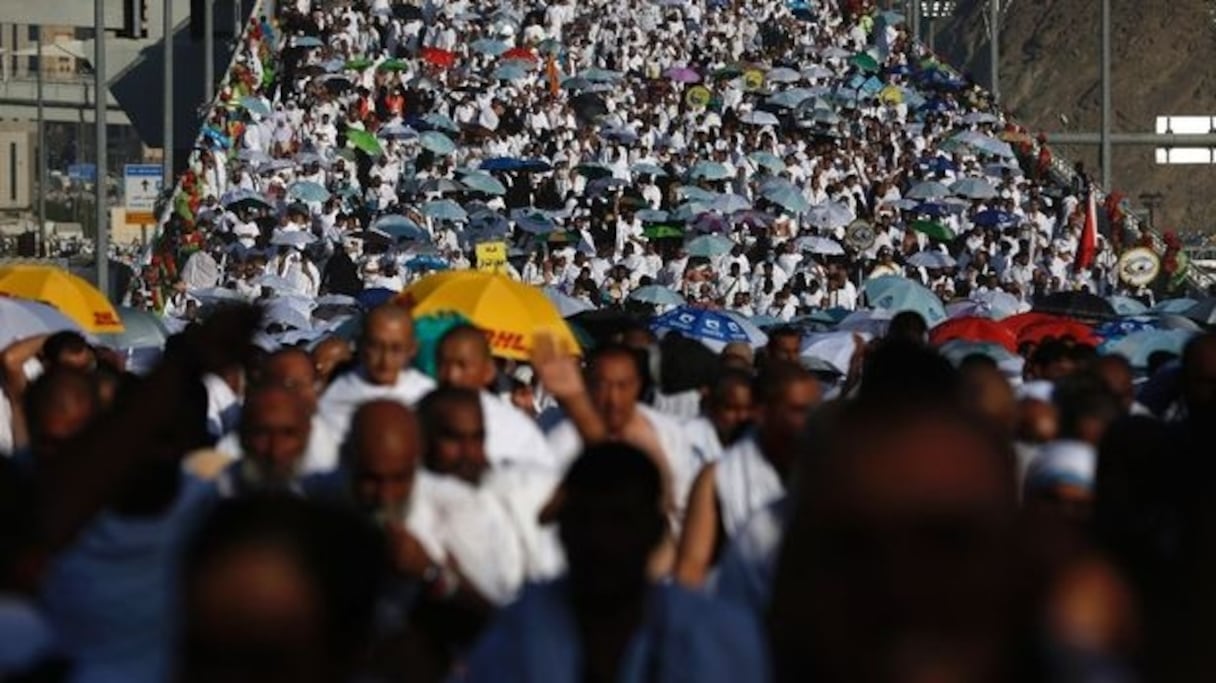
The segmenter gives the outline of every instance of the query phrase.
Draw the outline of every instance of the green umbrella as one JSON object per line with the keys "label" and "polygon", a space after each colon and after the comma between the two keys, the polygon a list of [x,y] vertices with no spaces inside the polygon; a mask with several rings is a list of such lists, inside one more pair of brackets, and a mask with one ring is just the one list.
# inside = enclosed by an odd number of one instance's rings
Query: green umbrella
{"label": "green umbrella", "polygon": [[604,164],[596,162],[590,162],[576,165],[575,172],[592,179],[610,177],[614,172],[612,168]]}
{"label": "green umbrella", "polygon": [[910,224],[910,229],[926,235],[931,239],[945,242],[952,241],[956,237],[950,229],[938,222],[926,220],[918,220]]}
{"label": "green umbrella", "polygon": [[863,71],[873,73],[879,71],[879,66],[877,60],[871,55],[862,51],[850,57],[849,62],[857,66]]}
{"label": "green umbrella", "polygon": [[744,73],[744,69],[742,65],[738,64],[729,64],[713,72],[711,75],[713,79],[722,80],[731,79],[739,76]]}
{"label": "green umbrella", "polygon": [[344,65],[346,69],[360,70],[364,69],[373,64],[372,60],[362,57],[347,61]]}
{"label": "green umbrella", "polygon": [[408,69],[408,65],[403,61],[396,59],[389,59],[378,65],[377,70],[383,71],[396,72],[404,71]]}
{"label": "green umbrella", "polygon": [[423,316],[414,321],[414,335],[418,348],[413,363],[414,367],[431,377],[435,377],[438,369],[436,354],[440,340],[451,329],[459,325],[468,323],[468,319],[456,312],[451,312]]}
{"label": "green umbrella", "polygon": [[378,141],[375,135],[366,131],[355,129],[348,129],[346,135],[351,144],[370,155],[376,156],[382,154],[382,150]]}
{"label": "green umbrella", "polygon": [[657,224],[646,227],[643,231],[643,236],[651,239],[674,238],[679,238],[684,236],[683,230],[676,225],[668,224]]}

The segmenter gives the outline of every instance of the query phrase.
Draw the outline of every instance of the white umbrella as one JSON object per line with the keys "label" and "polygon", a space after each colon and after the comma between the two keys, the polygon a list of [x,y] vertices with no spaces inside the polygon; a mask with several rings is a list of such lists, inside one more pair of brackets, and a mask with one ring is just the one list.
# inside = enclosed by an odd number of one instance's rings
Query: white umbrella
{"label": "white umbrella", "polygon": [[81,332],[80,326],[51,306],[33,301],[0,296],[0,350],[5,348],[17,341],[31,337],[63,331],[72,331]]}
{"label": "white umbrella", "polygon": [[798,239],[796,245],[801,251],[819,255],[832,256],[842,255],[845,253],[843,247],[836,241],[829,238],[818,236],[807,236]]}
{"label": "white umbrella", "polygon": [[908,258],[908,263],[913,266],[931,269],[942,269],[954,267],[956,264],[955,259],[943,252],[930,250],[917,252]]}
{"label": "white umbrella", "polygon": [[800,356],[806,358],[814,358],[825,362],[841,374],[848,374],[850,362],[857,348],[856,338],[861,338],[863,344],[872,338],[871,334],[864,332],[840,331],[813,333],[804,335],[800,349]]}
{"label": "white umbrella", "polygon": [[779,125],[779,119],[774,115],[765,111],[754,110],[745,113],[739,117],[742,122],[747,124],[759,126],[775,126]]}
{"label": "white umbrella", "polygon": [[595,309],[595,306],[581,299],[566,294],[555,287],[551,286],[547,286],[543,288],[544,295],[554,304],[562,318],[566,318],[582,312]]}
{"label": "white umbrella", "polygon": [[311,233],[300,230],[288,230],[286,231],[279,231],[270,239],[270,244],[276,246],[287,246],[301,249],[317,240]]}

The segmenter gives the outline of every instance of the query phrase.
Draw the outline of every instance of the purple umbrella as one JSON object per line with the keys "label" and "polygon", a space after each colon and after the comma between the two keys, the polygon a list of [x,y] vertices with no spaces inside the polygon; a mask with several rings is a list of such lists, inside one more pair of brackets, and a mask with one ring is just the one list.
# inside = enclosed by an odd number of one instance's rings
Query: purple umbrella
{"label": "purple umbrella", "polygon": [[683,83],[695,83],[700,82],[701,78],[699,74],[691,68],[687,67],[671,67],[664,74],[667,78],[673,81]]}

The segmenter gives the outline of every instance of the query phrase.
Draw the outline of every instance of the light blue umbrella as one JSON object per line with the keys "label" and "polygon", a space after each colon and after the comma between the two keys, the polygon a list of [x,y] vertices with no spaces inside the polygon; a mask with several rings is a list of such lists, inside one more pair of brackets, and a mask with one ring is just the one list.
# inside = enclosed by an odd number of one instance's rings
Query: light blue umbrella
{"label": "light blue umbrella", "polygon": [[949,196],[951,192],[950,188],[939,182],[935,181],[924,181],[912,187],[905,195],[906,198],[924,200],[934,199]]}
{"label": "light blue umbrella", "polygon": [[511,47],[506,43],[499,40],[483,38],[474,41],[470,44],[470,48],[474,51],[483,54],[497,57],[506,52]]}
{"label": "light blue umbrella", "polygon": [[429,241],[429,234],[416,223],[405,216],[397,214],[387,214],[375,220],[372,224],[372,228],[383,232],[398,240],[421,241]]}
{"label": "light blue umbrella", "polygon": [[715,193],[696,186],[682,186],[677,189],[677,196],[685,200],[708,203],[713,201],[717,195]]}
{"label": "light blue umbrella", "polygon": [[683,204],[677,208],[675,212],[670,215],[673,220],[687,222],[691,221],[701,214],[711,211],[707,203],[695,201]]}
{"label": "light blue umbrella", "polygon": [[953,183],[950,187],[951,193],[964,198],[973,199],[986,199],[996,197],[997,193],[994,187],[986,180],[978,178],[964,178]]}
{"label": "light blue umbrella", "polygon": [[518,81],[527,79],[529,75],[528,69],[518,62],[511,61],[500,65],[493,71],[492,76],[494,79],[504,81]]}
{"label": "light blue umbrella", "polygon": [[307,202],[324,202],[328,200],[330,196],[329,191],[323,186],[318,183],[310,181],[299,181],[290,186],[288,193],[290,197]]}
{"label": "light blue umbrella", "polygon": [[723,180],[731,177],[731,173],[722,163],[703,161],[694,165],[689,172],[689,178],[694,179]]}
{"label": "light blue umbrella", "polygon": [[589,90],[593,86],[592,82],[581,76],[575,76],[564,79],[561,83],[561,88],[566,90],[573,91]]}
{"label": "light blue umbrella", "polygon": [[1132,316],[1141,315],[1147,313],[1149,309],[1146,305],[1139,301],[1130,297],[1119,295],[1112,295],[1106,298],[1116,313],[1122,316]]}
{"label": "light blue umbrella", "polygon": [[780,173],[786,169],[786,165],[780,157],[770,152],[764,151],[758,151],[750,154],[748,158],[757,165],[774,173]]}
{"label": "light blue umbrella", "polygon": [[986,356],[996,362],[999,370],[1009,377],[1020,377],[1024,366],[1024,359],[1014,354],[998,343],[988,342],[976,342],[959,339],[955,339],[944,343],[938,347],[938,351],[956,366],[961,364],[967,357],[974,355]]}
{"label": "light blue umbrella", "polygon": [[819,229],[830,230],[847,225],[855,220],[856,216],[848,206],[838,201],[828,201],[812,207],[806,212],[806,222]]}
{"label": "light blue umbrella", "polygon": [[765,76],[765,80],[772,83],[790,83],[800,81],[803,77],[801,73],[793,69],[786,67],[778,67],[769,71]]}
{"label": "light blue umbrella", "polygon": [[803,88],[793,88],[781,91],[767,98],[767,102],[776,106],[788,109],[793,109],[812,97],[811,91]]}
{"label": "light blue umbrella", "polygon": [[567,318],[589,310],[594,310],[595,306],[581,299],[571,296],[552,286],[546,286],[541,289],[547,298],[553,303],[559,314],[563,318]]}
{"label": "light blue umbrella", "polygon": [[1198,301],[1197,299],[1185,298],[1178,298],[1162,300],[1150,308],[1151,312],[1156,313],[1181,315],[1194,308]]}
{"label": "light blue umbrella", "polygon": [[636,212],[635,215],[641,222],[661,222],[669,220],[669,213],[663,210],[647,209],[643,209]]}
{"label": "light blue umbrella", "polygon": [[400,123],[390,123],[380,128],[377,132],[377,137],[393,140],[404,140],[417,138],[419,135],[415,129]]}
{"label": "light blue umbrella", "polygon": [[740,195],[731,193],[725,193],[717,196],[710,204],[711,209],[723,214],[729,214],[750,209],[752,204],[744,197]]}
{"label": "light blue umbrella", "polygon": [[546,235],[556,231],[557,227],[553,220],[542,211],[530,208],[512,210],[511,217],[521,230],[536,235]]}
{"label": "light blue umbrella", "polygon": [[623,74],[619,72],[607,70],[596,67],[591,67],[579,73],[578,76],[591,83],[613,83],[623,78]]}
{"label": "light blue umbrella", "polygon": [[663,177],[667,176],[667,172],[661,167],[656,164],[648,162],[638,162],[632,165],[631,170],[634,173],[653,176],[654,177]]}
{"label": "light blue umbrella", "polygon": [[499,180],[487,173],[479,171],[470,171],[462,174],[461,180],[468,189],[473,191],[491,195],[502,195],[506,194],[506,188]]}
{"label": "light blue umbrella", "polygon": [[452,132],[459,132],[460,128],[450,117],[436,113],[431,113],[422,117],[422,121],[433,128],[437,129],[446,130]]}
{"label": "light blue umbrella", "polygon": [[735,242],[725,237],[717,235],[704,235],[695,238],[689,241],[686,246],[686,251],[690,256],[709,257],[713,257],[729,253],[735,245]]}
{"label": "light blue umbrella", "polygon": [[872,279],[863,284],[867,299],[873,308],[893,312],[912,311],[920,314],[927,324],[931,327],[947,319],[947,315],[942,301],[938,296],[917,282],[906,278],[889,276]]}
{"label": "light blue umbrella", "polygon": [[241,106],[250,112],[262,116],[269,116],[271,113],[271,108],[262,98],[253,96],[246,96],[241,98],[239,102]]}
{"label": "light blue umbrella", "polygon": [[732,342],[751,343],[746,330],[738,322],[721,312],[704,309],[691,308],[686,306],[674,309],[654,319],[651,326],[654,331],[676,331],[688,337],[719,347]]}
{"label": "light blue umbrella", "polygon": [[684,297],[668,288],[658,285],[649,285],[639,288],[630,293],[628,298],[635,301],[659,305],[684,305],[686,301]]}
{"label": "light blue umbrella", "polygon": [[420,134],[419,141],[420,146],[438,155],[445,156],[454,152],[456,148],[456,144],[443,133],[436,131],[427,131]]}
{"label": "light blue umbrella", "polygon": [[785,186],[777,185],[766,191],[761,195],[769,201],[780,206],[788,212],[794,214],[799,214],[805,212],[811,208],[809,202],[799,189],[793,186]]}
{"label": "light blue umbrella", "polygon": [[292,43],[296,47],[315,48],[323,46],[324,43],[318,38],[313,36],[298,36],[292,39]]}
{"label": "light blue umbrella", "polygon": [[420,210],[423,214],[437,220],[458,221],[464,221],[468,217],[466,211],[458,204],[452,200],[448,199],[441,199],[428,202],[422,205]]}
{"label": "light blue umbrella", "polygon": [[927,250],[918,252],[909,257],[907,262],[911,265],[916,267],[930,269],[942,269],[951,268],[956,265],[955,259],[948,255],[940,251],[934,250]]}
{"label": "light blue umbrella", "polygon": [[1107,355],[1114,354],[1124,356],[1134,368],[1142,369],[1147,367],[1149,358],[1152,354],[1160,351],[1180,355],[1187,343],[1197,333],[1186,330],[1150,330],[1137,331],[1102,345],[1099,351]]}
{"label": "light blue umbrella", "polygon": [[151,312],[120,306],[117,311],[125,329],[122,333],[104,334],[98,336],[103,345],[115,349],[161,348],[170,335],[159,315]]}

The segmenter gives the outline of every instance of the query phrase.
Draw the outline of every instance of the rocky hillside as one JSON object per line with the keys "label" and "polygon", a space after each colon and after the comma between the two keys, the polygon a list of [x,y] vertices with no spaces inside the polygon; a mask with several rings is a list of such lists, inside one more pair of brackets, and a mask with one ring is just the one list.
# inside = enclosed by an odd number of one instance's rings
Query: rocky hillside
{"label": "rocky hillside", "polygon": [[[1115,114],[1113,126],[1116,132],[1153,132],[1157,115],[1216,115],[1216,0],[1112,0],[1112,98]],[[1001,38],[1001,87],[1003,106],[1031,129],[1058,132],[1099,131],[1100,119],[1100,4],[1095,0],[1005,0]],[[1152,191],[1164,194],[1162,209],[1157,212],[1158,225],[1165,229],[1216,231],[1216,166],[1157,166],[1151,146],[1114,148],[1113,185],[1140,207],[1139,194]],[[955,18],[939,24],[935,39],[937,51],[987,86],[990,60],[984,21],[988,0],[960,0]],[[1097,147],[1057,147],[1059,155],[1085,162],[1087,168],[1097,169]]]}

